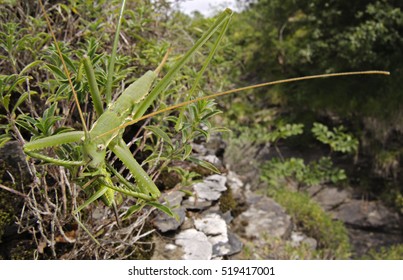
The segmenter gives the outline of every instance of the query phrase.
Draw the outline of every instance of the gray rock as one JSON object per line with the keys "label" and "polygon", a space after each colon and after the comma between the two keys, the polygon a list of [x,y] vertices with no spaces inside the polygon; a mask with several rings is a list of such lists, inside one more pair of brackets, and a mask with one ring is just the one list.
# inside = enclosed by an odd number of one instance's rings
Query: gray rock
{"label": "gray rock", "polygon": [[208,162],[212,164],[216,167],[218,168],[222,168],[223,166],[222,162],[221,161],[217,156],[213,155],[206,155],[201,157],[200,158],[200,159]]}
{"label": "gray rock", "polygon": [[10,181],[16,181],[12,183],[19,185],[22,183],[28,185],[33,181],[33,177],[31,173],[27,164],[26,156],[23,151],[22,146],[16,141],[8,141],[0,150],[0,166],[3,168],[0,171],[0,179]]}
{"label": "gray rock", "polygon": [[228,238],[228,242],[223,243],[219,242],[219,243],[213,245],[213,256],[218,257],[226,256],[230,256],[238,253],[242,251],[243,244],[239,237],[235,234],[230,231],[229,230],[227,234]]}
{"label": "gray rock", "polygon": [[175,213],[176,213],[179,218],[178,220],[160,211],[157,216],[154,220],[154,225],[159,231],[164,232],[173,231],[179,228],[185,220],[186,215],[186,211],[184,207],[178,207],[180,208],[175,208],[171,210]]}
{"label": "gray rock", "polygon": [[245,238],[252,239],[264,240],[265,237],[277,237],[285,239],[289,237],[292,229],[292,225],[290,216],[286,214],[282,207],[272,199],[264,196],[250,195],[248,202],[249,202],[249,208],[235,219],[234,220],[234,224],[239,233]]}
{"label": "gray rock", "polygon": [[341,205],[334,213],[334,217],[348,224],[360,227],[379,228],[399,228],[399,218],[398,214],[392,212],[379,202],[373,201],[353,200]]}
{"label": "gray rock", "polygon": [[225,221],[228,224],[230,224],[234,218],[231,214],[231,211],[226,211],[226,212],[221,214],[221,216]]}
{"label": "gray rock", "polygon": [[316,193],[313,197],[313,199],[317,202],[326,210],[331,210],[339,206],[351,198],[351,193],[345,189],[343,189],[335,187],[325,187]]}
{"label": "gray rock", "polygon": [[185,260],[210,260],[212,256],[212,246],[207,237],[203,232],[198,231],[195,229],[190,229],[183,231],[176,236],[175,241],[176,244],[182,246],[184,253],[182,258]]}
{"label": "gray rock", "polygon": [[205,145],[193,143],[191,144],[192,146],[192,150],[201,155],[206,155],[208,151],[207,152],[207,147],[206,149]]}
{"label": "gray rock", "polygon": [[203,210],[209,208],[212,204],[213,203],[212,201],[208,201],[204,199],[194,197],[193,195],[186,200],[185,200],[182,205],[184,205],[182,206],[189,210]]}
{"label": "gray rock", "polygon": [[309,186],[303,189],[305,191],[312,197],[313,197],[319,193],[320,191],[324,189],[324,186],[322,185],[312,185],[314,186]]}
{"label": "gray rock", "polygon": [[291,235],[291,246],[294,247],[298,247],[302,245],[303,244],[307,244],[311,250],[315,250],[317,247],[317,241],[313,238],[309,237],[304,234],[300,232],[292,232]]}
{"label": "gray rock", "polygon": [[227,231],[225,222],[219,214],[215,213],[210,213],[199,219],[195,219],[194,224],[196,229],[203,232],[208,235],[215,235],[226,234]]}
{"label": "gray rock", "polygon": [[213,246],[218,243],[227,243],[228,241],[227,229],[227,225],[224,219],[218,214],[213,213],[205,216],[200,219],[195,219],[195,228],[200,231],[206,234],[210,242]]}
{"label": "gray rock", "polygon": [[205,145],[208,154],[216,155],[220,153],[225,150],[226,146],[226,144],[223,140],[221,134],[212,134],[209,140]]}
{"label": "gray rock", "polygon": [[171,210],[178,215],[179,219],[177,221],[174,217],[169,216],[163,212],[159,211],[154,221],[154,225],[159,231],[164,232],[172,231],[178,229],[184,221],[186,216],[185,207],[178,207],[181,204],[184,193],[179,191],[175,191],[170,193],[162,198],[167,202],[170,207],[176,207]]}
{"label": "gray rock", "polygon": [[179,191],[173,191],[163,196],[163,200],[164,200],[168,202],[170,206],[179,206],[181,203],[185,195],[183,192]]}
{"label": "gray rock", "polygon": [[243,194],[244,188],[244,184],[242,180],[240,178],[235,172],[229,171],[227,175],[227,184],[230,188],[232,192],[234,198],[236,199],[240,198],[244,198],[244,192]]}
{"label": "gray rock", "polygon": [[214,201],[219,199],[221,195],[221,193],[227,189],[225,185],[227,180],[225,176],[216,174],[208,177],[202,182],[198,183],[193,186],[194,190],[195,191],[198,198],[210,201]]}
{"label": "gray rock", "polygon": [[228,230],[227,224],[221,215],[214,213],[210,213],[199,219],[195,219],[195,228],[205,233],[210,243],[212,244],[213,252],[212,256],[215,258],[230,255],[232,255],[241,251],[243,245],[238,236]]}

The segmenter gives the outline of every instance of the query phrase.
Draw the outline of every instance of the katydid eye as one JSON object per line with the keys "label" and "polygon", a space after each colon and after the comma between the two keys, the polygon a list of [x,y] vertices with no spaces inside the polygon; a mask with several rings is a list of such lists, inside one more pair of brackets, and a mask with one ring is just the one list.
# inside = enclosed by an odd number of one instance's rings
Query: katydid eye
{"label": "katydid eye", "polygon": [[97,147],[98,151],[102,151],[105,150],[105,145],[101,144],[100,143]]}

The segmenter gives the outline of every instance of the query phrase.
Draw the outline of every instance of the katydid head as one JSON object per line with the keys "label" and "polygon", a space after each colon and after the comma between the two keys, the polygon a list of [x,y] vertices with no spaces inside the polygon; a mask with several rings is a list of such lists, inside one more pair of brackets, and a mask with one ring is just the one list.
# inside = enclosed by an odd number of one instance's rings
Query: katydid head
{"label": "katydid head", "polygon": [[105,164],[106,150],[106,146],[102,144],[97,143],[96,141],[92,141],[88,138],[87,137],[84,141],[82,148],[83,155],[86,162],[88,162],[88,166],[95,169],[98,169],[104,166]]}

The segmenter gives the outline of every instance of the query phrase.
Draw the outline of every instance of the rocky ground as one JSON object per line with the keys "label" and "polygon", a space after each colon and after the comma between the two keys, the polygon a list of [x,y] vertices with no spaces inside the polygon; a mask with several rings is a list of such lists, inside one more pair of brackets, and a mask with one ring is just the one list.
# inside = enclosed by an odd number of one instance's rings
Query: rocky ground
{"label": "rocky ground", "polygon": [[[220,259],[224,258],[237,259],[241,258],[258,259],[268,259],[299,258],[299,256],[289,252],[284,248],[295,248],[296,253],[301,246],[306,250],[314,251],[317,247],[317,242],[314,238],[307,236],[293,223],[292,219],[281,206],[272,199],[258,192],[263,186],[252,186],[259,180],[253,180],[258,176],[255,164],[249,156],[230,160],[242,175],[229,170],[225,174],[208,176],[204,181],[193,186],[194,197],[185,197],[179,192],[174,192],[168,195],[167,199],[173,205],[177,205],[176,211],[180,217],[180,222],[161,213],[155,219],[154,224],[161,234],[156,239],[156,249],[153,259]],[[361,258],[369,249],[403,243],[402,228],[402,220],[400,216],[386,207],[379,201],[368,201],[360,197],[355,197],[353,189],[349,188],[339,188],[332,186],[314,186],[304,190],[336,220],[342,221],[347,227],[352,248],[352,258]],[[222,162],[215,155],[224,144],[216,139],[217,143],[203,148],[196,148],[204,157],[222,168]],[[260,159],[253,150],[254,159]]]}
{"label": "rocky ground", "polygon": [[[164,198],[177,214],[179,219],[172,218],[161,212],[151,219],[151,223],[158,231],[153,235],[154,251],[151,259],[288,259],[309,258],[309,252],[313,252],[318,246],[317,240],[304,234],[282,207],[272,199],[262,193],[262,186],[258,184],[255,162],[250,158],[257,159],[255,152],[250,152],[248,156],[231,160],[224,156],[227,166],[223,165],[223,159],[215,155],[222,153],[225,145],[219,138],[209,146],[195,146],[194,148],[202,159],[210,161],[225,172],[205,177],[202,181],[193,185],[192,190],[194,195],[190,196],[176,190],[166,192]],[[399,215],[386,207],[379,201],[369,201],[355,196],[353,189],[330,186],[314,186],[304,190],[329,213],[333,215],[334,219],[342,221],[349,230],[350,241],[353,246],[353,257],[359,258],[371,248],[403,243],[402,228],[402,220]],[[4,237],[0,245],[5,248],[8,246]],[[299,255],[300,250],[304,250],[304,255]]]}

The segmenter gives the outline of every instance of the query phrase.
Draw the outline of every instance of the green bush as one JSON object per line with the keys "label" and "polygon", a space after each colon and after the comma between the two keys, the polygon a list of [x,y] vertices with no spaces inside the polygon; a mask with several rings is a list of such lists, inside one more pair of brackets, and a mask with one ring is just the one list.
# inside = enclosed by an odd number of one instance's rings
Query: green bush
{"label": "green bush", "polygon": [[272,160],[268,161],[261,167],[262,171],[262,178],[269,183],[270,186],[274,187],[278,187],[286,185],[286,182],[291,180],[298,183],[298,185],[304,185],[309,186],[321,184],[329,182],[336,183],[345,180],[347,177],[344,170],[334,167],[330,157],[323,157],[318,161],[313,161],[309,164],[305,164],[304,160],[300,158],[296,158],[292,157],[292,158],[282,160],[278,158],[273,158]]}
{"label": "green bush", "polygon": [[345,127],[341,126],[334,128],[333,131],[329,130],[328,127],[320,123],[315,122],[313,125],[312,132],[316,138],[316,139],[325,144],[330,145],[331,151],[335,151],[345,153],[352,153],[357,152],[359,143],[357,139],[350,134],[345,132]]}

